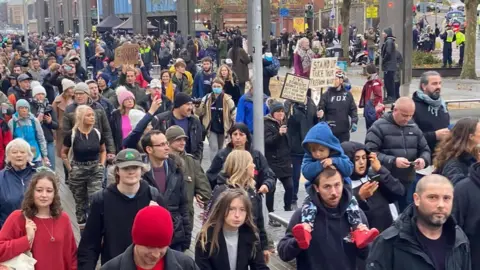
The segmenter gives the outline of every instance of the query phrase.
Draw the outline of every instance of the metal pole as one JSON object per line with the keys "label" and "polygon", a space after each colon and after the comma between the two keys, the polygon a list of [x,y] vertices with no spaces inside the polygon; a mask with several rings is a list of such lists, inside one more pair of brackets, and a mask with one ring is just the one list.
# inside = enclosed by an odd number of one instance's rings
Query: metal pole
{"label": "metal pole", "polygon": [[252,10],[252,21],[250,21],[248,26],[252,31],[252,42],[253,50],[251,53],[253,56],[253,65],[254,83],[253,87],[254,119],[254,135],[253,133],[254,148],[264,154],[264,119],[263,108],[264,104],[263,95],[263,80],[262,73],[263,75],[262,58],[262,7],[261,0],[253,0],[253,5],[249,6]]}
{"label": "metal pole", "polygon": [[28,52],[29,50],[29,43],[28,24],[28,0],[24,0],[23,5],[23,13],[24,19],[23,25],[25,44],[24,42],[25,48]]}
{"label": "metal pole", "polygon": [[86,71],[87,67],[86,64],[85,45],[84,39],[86,38],[84,37],[85,31],[85,24],[84,19],[85,21],[84,8],[84,4],[80,4],[76,7],[78,8],[78,13],[79,33],[80,55],[82,68],[83,67]]}
{"label": "metal pole", "polygon": [[96,0],[97,12],[97,26],[100,22],[99,7],[99,0]]}

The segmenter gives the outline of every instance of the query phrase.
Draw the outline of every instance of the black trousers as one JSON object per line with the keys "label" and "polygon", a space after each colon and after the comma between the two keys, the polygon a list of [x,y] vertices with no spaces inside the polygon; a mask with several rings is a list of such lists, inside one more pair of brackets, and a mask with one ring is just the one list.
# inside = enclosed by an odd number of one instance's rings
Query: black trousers
{"label": "black trousers", "polygon": [[[291,208],[292,201],[293,197],[293,182],[292,177],[281,177],[283,178],[279,178],[285,190],[284,197],[284,210],[290,210]],[[274,193],[276,192],[268,192],[266,196],[266,205],[269,212],[274,212]]]}
{"label": "black trousers", "polygon": [[395,99],[395,81],[394,79],[395,75],[395,71],[387,71],[385,72],[384,73],[384,82],[387,93],[387,97],[393,99]]}
{"label": "black trousers", "polygon": [[346,133],[334,134],[340,142],[340,143],[349,141],[350,139],[350,132],[344,132]]}

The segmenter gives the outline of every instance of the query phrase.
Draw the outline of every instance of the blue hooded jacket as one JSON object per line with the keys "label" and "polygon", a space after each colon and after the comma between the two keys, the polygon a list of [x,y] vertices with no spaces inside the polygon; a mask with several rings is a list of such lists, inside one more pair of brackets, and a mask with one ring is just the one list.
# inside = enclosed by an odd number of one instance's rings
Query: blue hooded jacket
{"label": "blue hooded jacket", "polygon": [[[237,106],[236,122],[239,123],[243,123],[248,126],[250,132],[251,132],[252,135],[254,131],[253,128],[253,116],[254,112],[253,99],[253,95],[250,91],[248,92],[247,92],[241,97]],[[269,97],[264,94],[263,112],[263,116],[267,115],[269,112],[268,106],[266,105],[266,101]]]}
{"label": "blue hooded jacket", "polygon": [[345,154],[338,139],[333,134],[330,128],[326,122],[320,122],[310,129],[306,135],[302,145],[305,150],[305,154],[303,160],[301,169],[304,177],[311,183],[324,169],[321,162],[313,158],[307,144],[312,143],[319,144],[329,148],[330,152],[329,158],[331,158],[334,165],[343,177],[346,184],[351,184],[350,176],[353,172],[353,165],[349,158]]}

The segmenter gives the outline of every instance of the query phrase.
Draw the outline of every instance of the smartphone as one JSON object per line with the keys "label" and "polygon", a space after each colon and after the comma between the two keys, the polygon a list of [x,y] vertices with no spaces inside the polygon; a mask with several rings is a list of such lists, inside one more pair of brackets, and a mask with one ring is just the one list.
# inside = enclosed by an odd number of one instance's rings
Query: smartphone
{"label": "smartphone", "polygon": [[410,166],[414,167],[415,165],[416,167],[416,162],[412,161],[414,162],[410,162]]}
{"label": "smartphone", "polygon": [[161,100],[161,93],[158,91],[157,90],[154,94],[154,96],[157,100]]}
{"label": "smartphone", "polygon": [[379,182],[380,179],[380,175],[379,174],[372,176],[369,180],[369,182]]}

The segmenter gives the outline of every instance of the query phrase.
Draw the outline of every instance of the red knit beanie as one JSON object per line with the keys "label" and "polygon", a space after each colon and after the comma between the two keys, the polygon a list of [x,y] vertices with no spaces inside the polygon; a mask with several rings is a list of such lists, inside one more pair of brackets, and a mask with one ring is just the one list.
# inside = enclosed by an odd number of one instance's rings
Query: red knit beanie
{"label": "red knit beanie", "polygon": [[133,224],[132,233],[132,239],[134,244],[144,246],[161,248],[170,246],[173,235],[173,224],[171,216],[168,210],[160,206],[147,206],[139,211],[136,216]]}

